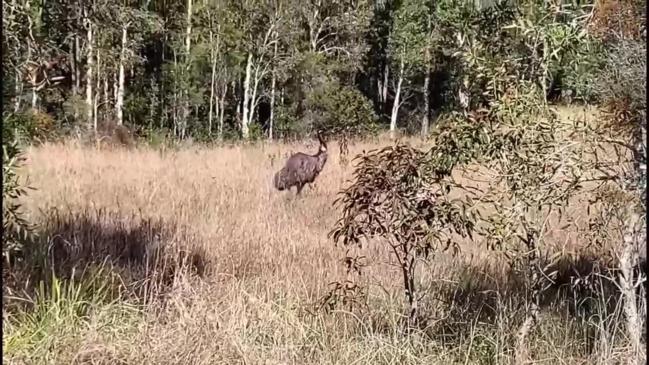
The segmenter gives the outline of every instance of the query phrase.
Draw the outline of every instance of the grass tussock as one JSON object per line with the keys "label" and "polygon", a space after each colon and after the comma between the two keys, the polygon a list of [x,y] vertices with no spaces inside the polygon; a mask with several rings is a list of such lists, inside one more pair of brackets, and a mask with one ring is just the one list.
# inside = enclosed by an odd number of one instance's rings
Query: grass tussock
{"label": "grass tussock", "polygon": [[[27,172],[35,189],[24,202],[31,221],[39,223],[39,235],[5,280],[3,355],[7,363],[108,364],[390,364],[394,363],[511,364],[515,333],[531,300],[525,297],[525,283],[503,264],[503,258],[473,242],[464,242],[459,256],[440,254],[421,268],[420,285],[425,293],[422,311],[426,318],[420,329],[406,337],[401,331],[403,296],[398,272],[379,245],[365,250],[369,265],[362,277],[368,289],[367,306],[327,313],[315,309],[333,281],[345,281],[344,250],[326,238],[339,213],[330,205],[353,170],[337,156],[335,142],[330,142],[330,159],[314,185],[299,198],[272,190],[271,177],[291,152],[316,150],[315,143],[235,145],[209,148],[192,146],[179,149],[123,148],[99,149],[73,144],[45,144],[29,151]],[[582,233],[588,218],[574,213],[570,228],[558,221],[547,231],[548,251],[562,251],[565,258],[553,267],[559,274],[543,300],[542,320],[529,341],[533,359],[564,364],[614,364],[624,359],[626,346],[622,330],[619,297],[609,279],[611,266],[605,255],[591,249]],[[387,142],[371,141],[350,144],[350,156]]]}

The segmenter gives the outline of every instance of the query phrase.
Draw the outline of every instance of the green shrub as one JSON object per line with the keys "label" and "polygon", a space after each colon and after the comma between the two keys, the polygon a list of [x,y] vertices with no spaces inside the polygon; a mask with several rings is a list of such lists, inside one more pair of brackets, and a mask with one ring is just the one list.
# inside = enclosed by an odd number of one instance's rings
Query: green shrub
{"label": "green shrub", "polygon": [[606,127],[614,131],[618,136],[631,143],[623,143],[634,154],[635,170],[635,176],[630,177],[639,192],[643,197],[646,189],[646,44],[644,40],[622,40],[609,45],[604,63],[595,80],[595,88],[599,98],[602,102],[606,120]]}
{"label": "green shrub", "polygon": [[275,114],[276,116],[274,128],[275,129],[274,134],[281,139],[291,139],[305,136],[308,130],[298,119],[296,111],[297,107],[294,103],[289,105],[280,105],[276,107]]}
{"label": "green shrub", "polygon": [[26,182],[21,181],[18,170],[22,165],[24,158],[16,140],[7,143],[3,143],[3,200],[2,204],[3,214],[3,258],[7,264],[12,263],[14,259],[19,258],[22,252],[24,242],[30,237],[33,229],[32,225],[24,218],[21,204],[18,199],[25,194],[28,188]]}
{"label": "green shrub", "polygon": [[16,140],[28,142],[32,142],[41,141],[53,135],[56,125],[54,118],[50,115],[41,111],[31,109],[18,113],[13,113],[5,117],[3,121],[3,131],[5,140]]}
{"label": "green shrub", "polygon": [[344,135],[348,137],[353,137],[375,132],[377,117],[373,109],[371,102],[356,89],[331,83],[328,83],[310,93],[307,98],[307,118],[311,121],[311,130],[323,130],[327,131],[329,135]]}

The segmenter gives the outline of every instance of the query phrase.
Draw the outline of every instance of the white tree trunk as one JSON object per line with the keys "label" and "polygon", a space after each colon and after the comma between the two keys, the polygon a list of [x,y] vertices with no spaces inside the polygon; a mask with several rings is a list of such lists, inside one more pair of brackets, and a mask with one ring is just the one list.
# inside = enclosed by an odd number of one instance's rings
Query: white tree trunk
{"label": "white tree trunk", "polygon": [[274,72],[273,73],[271,83],[270,109],[269,122],[269,140],[273,140],[274,116],[275,94],[276,96],[276,76]]}
{"label": "white tree trunk", "polygon": [[382,104],[385,104],[387,101],[388,86],[389,78],[389,65],[386,61],[385,67],[384,65],[383,81],[382,85],[381,96]]}
{"label": "white tree trunk", "polygon": [[[173,91],[172,114],[173,132],[175,136],[178,136],[178,93],[177,76],[173,78]],[[173,60],[174,70],[178,70],[177,55],[175,48],[173,51]]]}
{"label": "white tree trunk", "polygon": [[31,108],[35,110],[37,107],[38,94],[37,93],[36,88],[32,88],[32,89]]}
{"label": "white tree trunk", "polygon": [[[429,122],[430,112],[430,100],[429,90],[431,71],[431,55],[430,44],[427,42],[425,49],[424,59],[425,63],[425,76],[423,89],[424,103],[424,114],[422,119],[421,134],[421,138],[426,138],[428,134],[430,121]],[[429,13],[427,24],[427,29],[430,31],[432,27],[432,19]],[[429,33],[429,39],[433,35]]]}
{"label": "white tree trunk", "polygon": [[190,51],[191,42],[191,38],[192,8],[192,0],[187,0],[187,17],[186,22],[187,20],[186,29],[186,38],[185,42],[186,50],[186,54],[189,55]]}
{"label": "white tree trunk", "polygon": [[102,101],[106,104],[104,108],[108,109],[109,108],[110,102],[108,91],[109,87],[108,86],[108,80],[107,72],[105,71],[103,79],[103,85],[104,101]]}
{"label": "white tree trunk", "polygon": [[390,122],[390,138],[394,139],[396,136],[397,120],[400,103],[401,85],[402,87],[404,68],[404,63],[403,58],[400,63],[399,76],[397,87],[393,104]]}
{"label": "white tree trunk", "polygon": [[20,104],[22,93],[22,81],[19,72],[15,72],[15,92],[16,94],[14,108],[14,112],[18,112],[20,108]]}
{"label": "white tree trunk", "polygon": [[96,91],[94,96],[93,105],[93,109],[94,113],[93,118],[93,126],[96,131],[98,124],[98,111],[100,91],[100,87],[101,79],[100,80],[101,61],[100,52],[96,52],[96,82],[95,89]]}
{"label": "white tree trunk", "polygon": [[427,66],[423,89],[424,105],[424,114],[422,120],[421,131],[421,135],[423,139],[428,135],[429,127],[430,104],[429,97],[429,92],[428,92],[430,80],[430,70]]}
{"label": "white tree trunk", "polygon": [[[28,31],[29,35],[33,35],[33,21],[31,17],[31,8],[30,1],[26,1],[24,4],[25,10],[28,20]],[[36,85],[33,85],[31,89],[31,108],[36,110],[37,94],[37,90]],[[27,37],[26,41],[27,47],[27,62],[30,62],[32,58],[32,43],[29,37]],[[35,83],[39,75],[35,74],[33,82]]]}
{"label": "white tree trunk", "polygon": [[218,139],[221,140],[223,139],[223,129],[224,121],[225,107],[224,109],[226,94],[227,96],[227,83],[224,83],[223,89],[219,103],[219,110],[220,114],[219,116],[218,135]]}
{"label": "white tree trunk", "polygon": [[258,65],[255,69],[254,75],[254,79],[250,101],[249,117],[248,120],[249,124],[253,122],[254,118],[255,111],[258,103],[258,91],[259,81],[261,80],[261,76],[259,72],[259,68],[262,65]]}
{"label": "white tree trunk", "polygon": [[76,35],[73,37],[75,38],[70,40],[71,45],[70,46],[71,50],[69,60],[71,68],[71,78],[72,94],[76,96],[78,92],[77,83],[77,75],[76,71],[78,66],[76,56],[76,43],[78,43],[78,39]]}
{"label": "white tree trunk", "polygon": [[[180,124],[179,127],[180,138],[185,139],[190,113],[191,113],[189,97],[187,90],[182,89],[179,93],[179,102],[181,110],[180,109],[181,114],[178,119]],[[192,0],[187,0],[186,28],[185,51],[185,56],[186,66],[189,67],[191,44],[192,16]],[[185,72],[185,67],[184,69],[180,72]]]}
{"label": "white tree trunk", "polygon": [[250,111],[250,81],[252,70],[252,54],[249,52],[248,56],[246,68],[246,73],[244,81],[243,89],[243,100],[242,111],[241,128],[242,138],[247,139],[249,138],[249,125],[250,121],[249,117]]}
{"label": "white tree trunk", "polygon": [[640,315],[638,312],[636,289],[637,285],[634,281],[634,268],[638,266],[639,248],[639,227],[640,218],[638,214],[634,213],[629,209],[627,215],[627,220],[623,240],[623,245],[620,260],[621,271],[620,282],[621,291],[624,298],[624,312],[626,320],[627,333],[631,347],[629,364],[642,364],[646,363],[646,354],[641,341],[642,337],[643,319],[646,318],[646,314]]}
{"label": "white tree trunk", "polygon": [[[32,109],[36,109],[38,96],[37,95],[37,89],[34,85],[31,89],[31,107]],[[28,40],[28,44],[27,61],[31,60],[32,49],[31,48],[30,42]],[[38,76],[36,75],[35,74],[34,81],[36,81]]]}
{"label": "white tree trunk", "polygon": [[[212,66],[211,67],[211,74],[210,97],[209,105],[208,122],[208,130],[210,135],[212,134],[213,118],[213,113],[215,101],[216,73],[218,55],[220,50],[220,37],[217,33],[216,42],[216,47],[213,46],[213,42],[214,34],[210,29],[210,54]],[[218,97],[217,95],[216,106],[217,116],[219,116],[219,108]],[[220,26],[218,29],[220,32]]]}
{"label": "white tree trunk", "polygon": [[80,42],[79,37],[75,35],[74,60],[75,58],[75,89],[78,94],[81,88],[81,70],[79,66],[80,52]]}
{"label": "white tree trunk", "polygon": [[127,39],[127,31],[128,25],[123,25],[122,30],[121,49],[119,65],[118,88],[115,108],[117,125],[123,125],[123,105],[125,89],[125,63],[126,59]]}
{"label": "white tree trunk", "polygon": [[[87,122],[89,127],[94,127],[93,112],[93,81],[92,83],[93,75],[94,62],[93,55],[93,25],[89,18],[88,18],[86,13],[87,35],[87,58],[86,81],[86,90]],[[95,133],[97,128],[94,128]]]}
{"label": "white tree trunk", "polygon": [[[216,55],[214,54],[214,50],[212,47],[211,52],[211,72],[210,95],[209,99],[208,122],[208,130],[210,136],[212,132],[212,127],[214,104],[215,89],[216,69]],[[213,44],[213,33],[210,29],[209,38],[210,36],[210,44]],[[218,108],[217,113],[218,115]]]}
{"label": "white tree trunk", "polygon": [[118,77],[116,73],[113,73],[113,103],[116,103],[117,101],[118,89]]}
{"label": "white tree trunk", "polygon": [[[242,120],[243,103],[241,99],[240,100],[241,95],[239,93],[239,88],[238,90],[239,83],[235,80],[234,79],[231,83],[232,93],[235,100],[236,105],[235,112],[235,119],[237,124],[240,125]],[[243,87],[240,88],[243,89]]]}
{"label": "white tree trunk", "polygon": [[[276,93],[276,69],[274,65],[273,67],[271,83],[270,109],[269,122],[269,140],[273,140],[274,116],[275,97]],[[277,58],[278,46],[277,39],[274,46],[273,60]]]}

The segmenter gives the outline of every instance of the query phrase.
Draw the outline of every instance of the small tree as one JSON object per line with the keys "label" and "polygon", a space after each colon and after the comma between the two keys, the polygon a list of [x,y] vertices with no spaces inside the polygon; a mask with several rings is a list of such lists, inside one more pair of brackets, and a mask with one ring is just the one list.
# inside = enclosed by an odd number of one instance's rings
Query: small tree
{"label": "small tree", "polygon": [[429,32],[428,32],[430,8],[425,0],[404,0],[396,11],[394,17],[394,27],[388,43],[389,58],[392,64],[392,69],[396,70],[394,100],[390,120],[390,129],[391,137],[394,138],[397,127],[399,109],[404,100],[403,93],[405,87],[415,71],[424,69],[426,61],[425,55],[428,44]]}
{"label": "small tree", "polygon": [[474,219],[469,213],[466,199],[452,199],[447,195],[453,183],[448,178],[449,168],[443,172],[433,164],[429,163],[430,155],[405,145],[398,144],[365,154],[359,157],[360,161],[355,170],[353,184],[341,192],[342,196],[333,203],[343,206],[342,217],[331,234],[336,242],[342,242],[345,246],[354,245],[361,247],[363,241],[388,244],[401,270],[408,310],[407,317],[409,328],[417,323],[420,297],[416,285],[416,272],[418,261],[427,258],[429,254],[450,248],[457,248],[452,235],[471,236]]}
{"label": "small tree", "polygon": [[3,257],[6,267],[10,267],[14,259],[20,256],[22,252],[24,242],[31,235],[33,228],[31,224],[24,218],[22,207],[18,199],[27,193],[28,186],[26,182],[21,181],[18,170],[22,165],[24,158],[18,145],[8,130],[4,129],[4,138],[11,142],[3,143],[2,147],[3,161],[3,168],[2,172],[3,178],[2,210],[3,218]]}

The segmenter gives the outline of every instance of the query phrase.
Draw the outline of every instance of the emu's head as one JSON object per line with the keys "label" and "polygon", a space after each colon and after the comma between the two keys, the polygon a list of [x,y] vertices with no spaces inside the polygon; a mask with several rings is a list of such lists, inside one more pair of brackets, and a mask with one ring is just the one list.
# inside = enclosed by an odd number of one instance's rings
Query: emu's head
{"label": "emu's head", "polygon": [[327,151],[327,146],[324,140],[323,139],[320,131],[317,132],[317,137],[320,143],[319,150],[320,153],[326,153]]}

